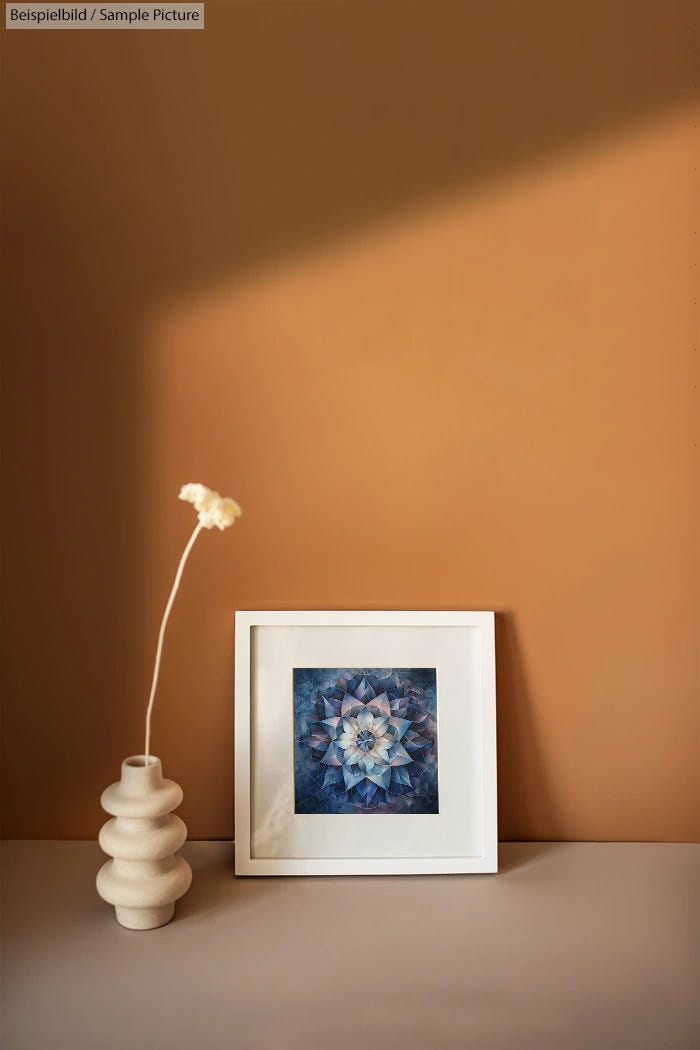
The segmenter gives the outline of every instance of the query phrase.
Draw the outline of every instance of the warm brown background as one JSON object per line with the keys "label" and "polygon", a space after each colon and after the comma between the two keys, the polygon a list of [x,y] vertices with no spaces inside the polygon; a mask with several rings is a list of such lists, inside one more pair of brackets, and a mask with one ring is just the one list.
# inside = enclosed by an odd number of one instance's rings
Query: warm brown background
{"label": "warm brown background", "polygon": [[9,351],[6,369],[6,633],[4,728],[5,836],[94,837],[103,818],[97,800],[127,754],[138,752],[158,622],[179,555],[195,519],[175,497],[183,481],[199,480],[239,499],[246,513],[233,531],[203,535],[194,551],[170,626],[154,726],[154,748],[185,791],[184,815],[193,837],[232,836],[233,609],[238,608],[493,608],[497,609],[500,829],[503,838],[690,839],[697,835],[697,599],[693,192],[694,4],[682,2],[456,2],[399,0],[209,3],[204,33],[9,32],[3,38],[9,158],[5,199]]}

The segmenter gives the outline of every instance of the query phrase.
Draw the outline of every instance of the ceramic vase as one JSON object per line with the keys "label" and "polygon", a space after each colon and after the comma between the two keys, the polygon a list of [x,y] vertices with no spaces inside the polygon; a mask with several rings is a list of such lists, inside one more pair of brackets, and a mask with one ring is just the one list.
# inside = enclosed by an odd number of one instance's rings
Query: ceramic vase
{"label": "ceramic vase", "polygon": [[175,903],[190,887],[192,876],[190,865],[176,853],[185,842],[187,830],[183,821],[171,812],[182,802],[183,790],[174,781],[163,778],[160,759],[150,755],[147,766],[144,755],[128,757],[121,765],[121,780],[107,787],[101,797],[101,806],[113,817],[100,829],[99,842],[103,850],[113,858],[104,864],[97,875],[97,889],[100,896],[115,907],[117,921],[126,928],[138,930],[154,929],[168,923],[174,914]]}

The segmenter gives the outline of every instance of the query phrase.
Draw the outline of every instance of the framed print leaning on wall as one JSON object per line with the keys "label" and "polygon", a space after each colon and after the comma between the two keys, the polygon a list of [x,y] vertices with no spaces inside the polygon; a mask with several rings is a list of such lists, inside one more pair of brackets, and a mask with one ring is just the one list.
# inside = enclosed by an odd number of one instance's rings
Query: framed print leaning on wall
{"label": "framed print leaning on wall", "polygon": [[495,872],[497,867],[495,671],[493,612],[359,612],[241,611],[236,613],[235,755],[236,875],[294,875]]}

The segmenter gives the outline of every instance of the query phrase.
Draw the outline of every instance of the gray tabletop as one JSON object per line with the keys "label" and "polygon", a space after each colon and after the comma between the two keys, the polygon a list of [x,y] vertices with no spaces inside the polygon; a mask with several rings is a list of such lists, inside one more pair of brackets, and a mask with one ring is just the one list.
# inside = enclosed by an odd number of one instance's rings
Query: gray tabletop
{"label": "gray tabletop", "polygon": [[700,849],[682,844],[502,843],[498,876],[233,878],[231,843],[189,843],[183,851],[194,869],[194,883],[168,926],[149,932],[129,932],[116,924],[112,909],[95,895],[94,876],[104,857],[92,842],[12,842],[3,844],[4,921],[3,1050],[389,1050],[695,1050],[700,1044],[698,981]]}

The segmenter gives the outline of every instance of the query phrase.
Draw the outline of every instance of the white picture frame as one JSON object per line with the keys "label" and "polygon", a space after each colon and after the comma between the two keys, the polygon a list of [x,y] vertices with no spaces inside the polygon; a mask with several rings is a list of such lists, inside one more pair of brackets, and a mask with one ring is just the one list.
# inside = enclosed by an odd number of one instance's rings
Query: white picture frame
{"label": "white picture frame", "polygon": [[[235,621],[235,869],[237,876],[460,873],[493,873],[497,871],[496,709],[494,612],[485,611],[237,611]],[[334,716],[313,728],[313,705]],[[314,693],[315,683],[330,680],[340,670],[332,691],[326,684]],[[343,807],[342,811],[317,810],[328,805]],[[402,774],[392,768],[405,762]]]}

